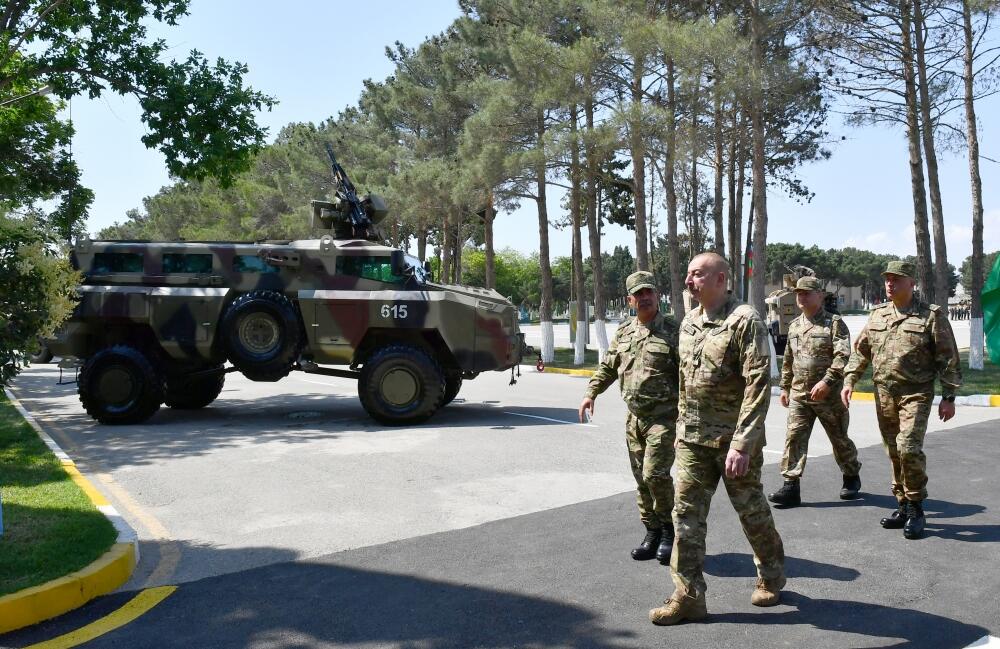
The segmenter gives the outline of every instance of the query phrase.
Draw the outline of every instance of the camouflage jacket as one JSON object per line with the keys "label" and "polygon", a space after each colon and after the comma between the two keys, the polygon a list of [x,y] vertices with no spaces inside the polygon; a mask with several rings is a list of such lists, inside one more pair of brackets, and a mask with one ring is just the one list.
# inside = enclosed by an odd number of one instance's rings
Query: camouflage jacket
{"label": "camouflage jacket", "polygon": [[660,417],[676,419],[678,392],[678,326],[672,317],[659,312],[649,324],[643,324],[636,318],[629,319],[618,328],[607,353],[588,384],[585,396],[593,398],[605,391],[615,380],[619,379],[622,396],[631,413],[641,418]]}
{"label": "camouflage jacket", "polygon": [[953,395],[962,382],[957,345],[949,322],[939,306],[926,304],[915,299],[906,309],[897,309],[892,302],[883,303],[873,310],[855,345],[854,352],[845,371],[845,384],[852,388],[860,378],[870,361],[873,365],[873,380],[876,384],[888,387],[917,388],[932,385],[936,375],[940,380],[943,396]]}
{"label": "camouflage jacket", "polygon": [[679,343],[681,363],[678,438],[686,442],[713,447],[721,447],[731,442],[732,449],[758,454],[764,446],[764,423],[770,400],[770,355],[765,325],[752,307],[730,297],[716,314],[705,313],[702,306],[691,310],[682,321]]}
{"label": "camouflage jacket", "polygon": [[803,313],[789,325],[788,336],[783,359],[780,386],[790,397],[799,401],[811,402],[809,396],[813,386],[822,379],[835,392],[839,392],[845,368],[851,355],[850,332],[840,316],[821,309],[810,319]]}

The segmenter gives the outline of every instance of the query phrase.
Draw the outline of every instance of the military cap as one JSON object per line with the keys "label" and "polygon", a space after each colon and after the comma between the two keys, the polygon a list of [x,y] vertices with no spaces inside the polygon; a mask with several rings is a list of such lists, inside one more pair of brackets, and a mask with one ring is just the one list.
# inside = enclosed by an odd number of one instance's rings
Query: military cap
{"label": "military cap", "polygon": [[915,278],[916,272],[914,264],[909,262],[901,261],[889,261],[885,270],[882,274],[884,276],[888,274],[910,277],[911,278]]}
{"label": "military cap", "polygon": [[820,279],[810,276],[806,276],[798,279],[793,291],[819,291],[823,290],[823,285]]}
{"label": "military cap", "polygon": [[647,271],[638,271],[628,276],[626,280],[626,285],[627,293],[631,295],[645,288],[656,290],[653,274]]}

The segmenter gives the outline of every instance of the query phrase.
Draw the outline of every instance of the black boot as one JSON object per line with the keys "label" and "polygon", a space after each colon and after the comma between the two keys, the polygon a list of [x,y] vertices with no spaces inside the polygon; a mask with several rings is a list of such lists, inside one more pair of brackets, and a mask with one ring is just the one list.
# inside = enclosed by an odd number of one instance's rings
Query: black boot
{"label": "black boot", "polygon": [[881,526],[886,529],[899,529],[903,528],[907,518],[906,514],[907,510],[906,501],[899,504],[898,509],[889,516],[881,519],[880,522]]}
{"label": "black boot", "polygon": [[800,496],[799,480],[785,480],[783,486],[777,491],[769,495],[768,498],[773,504],[787,507],[792,507],[800,505],[801,501]]}
{"label": "black boot", "polygon": [[839,497],[844,500],[852,500],[858,497],[861,486],[860,475],[850,476],[845,475],[843,478],[843,486],[840,492]]}
{"label": "black boot", "polygon": [[908,501],[908,506],[907,517],[903,529],[903,534],[906,539],[919,539],[923,534],[925,523],[925,518],[921,501]]}
{"label": "black boot", "polygon": [[631,555],[634,560],[646,560],[653,559],[656,555],[662,532],[660,528],[652,529],[647,529],[646,535],[640,545],[631,551]]}
{"label": "black boot", "polygon": [[662,564],[668,564],[670,560],[674,538],[674,530],[672,522],[663,526],[661,537],[655,556],[658,561]]}

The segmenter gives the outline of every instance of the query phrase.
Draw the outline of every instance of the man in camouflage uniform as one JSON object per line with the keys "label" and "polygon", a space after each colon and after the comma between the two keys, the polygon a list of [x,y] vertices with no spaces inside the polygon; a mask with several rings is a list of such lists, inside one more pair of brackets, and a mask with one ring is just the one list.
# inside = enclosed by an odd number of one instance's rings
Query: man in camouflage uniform
{"label": "man in camouflage uniform", "polygon": [[848,437],[849,413],[839,398],[844,369],[851,355],[849,330],[839,315],[828,312],[823,307],[825,292],[819,278],[802,276],[795,286],[796,300],[802,314],[790,324],[782,365],[780,403],[789,409],[785,445],[781,466],[785,485],[767,498],[777,505],[792,507],[800,504],[800,480],[806,464],[809,438],[816,419],[820,421],[830,439],[835,459],[844,475],[840,498],[847,500],[856,498],[860,488],[860,468],[855,445]]}
{"label": "man in camouflage uniform", "polygon": [[883,527],[889,529],[903,529],[904,538],[915,539],[922,535],[925,523],[922,502],[927,496],[926,458],[922,448],[933,400],[935,376],[940,381],[942,392],[938,413],[941,421],[949,421],[955,414],[955,393],[962,383],[957,346],[949,321],[940,306],[925,303],[914,296],[915,268],[911,262],[891,261],[883,273],[888,301],[875,308],[858,338],[853,354],[845,371],[845,384],[841,394],[844,405],[848,407],[853,390],[868,364],[872,363],[877,417],[884,444],[892,466],[892,491],[898,502],[898,509],[880,522]]}
{"label": "man in camouflage uniform", "polygon": [[628,411],[626,422],[626,437],[631,467],[637,484],[637,501],[641,519],[647,530],[642,543],[630,553],[634,560],[647,560],[655,557],[663,563],[669,560],[674,537],[671,513],[673,506],[673,483],[670,473],[674,458],[675,428],[677,417],[678,351],[678,326],[673,318],[658,311],[659,298],[652,273],[641,271],[629,275],[626,282],[629,303],[637,315],[619,327],[605,357],[590,381],[579,409],[580,420],[584,421],[585,412],[594,413],[594,399],[618,379]]}
{"label": "man in camouflage uniform", "polygon": [[649,612],[652,623],[666,626],[687,619],[699,619],[707,616],[703,570],[709,505],[721,478],[754,554],[758,578],[750,603],[759,606],[776,605],[785,582],[783,544],[774,524],[760,480],[763,457],[765,416],[770,402],[770,355],[765,326],[754,309],[727,294],[728,263],[716,253],[702,253],[689,262],[686,286],[701,306],[690,311],[682,322],[679,342],[681,366],[676,458],[677,478],[673,517],[676,536],[670,571],[676,588],[664,605]]}

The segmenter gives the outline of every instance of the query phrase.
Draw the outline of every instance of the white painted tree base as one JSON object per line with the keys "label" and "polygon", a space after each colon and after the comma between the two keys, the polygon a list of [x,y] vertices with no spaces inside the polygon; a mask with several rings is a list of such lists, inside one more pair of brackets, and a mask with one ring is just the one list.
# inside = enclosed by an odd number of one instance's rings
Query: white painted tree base
{"label": "white painted tree base", "polygon": [[541,354],[543,362],[550,363],[554,360],[554,333],[552,321],[544,321],[540,323],[542,338]]}
{"label": "white painted tree base", "polygon": [[577,321],[576,332],[576,337],[574,343],[574,365],[583,365],[585,362],[585,355],[587,334],[589,326],[589,322],[585,321]]}
{"label": "white painted tree base", "polygon": [[602,362],[607,353],[609,346],[606,324],[605,320],[595,320],[595,326],[598,349],[598,363]]}
{"label": "white painted tree base", "polygon": [[970,342],[969,365],[970,369],[978,370],[982,370],[984,366],[984,343],[983,318],[974,318],[970,320]]}

